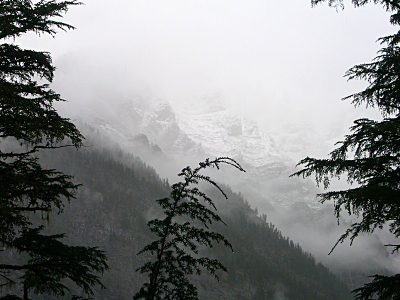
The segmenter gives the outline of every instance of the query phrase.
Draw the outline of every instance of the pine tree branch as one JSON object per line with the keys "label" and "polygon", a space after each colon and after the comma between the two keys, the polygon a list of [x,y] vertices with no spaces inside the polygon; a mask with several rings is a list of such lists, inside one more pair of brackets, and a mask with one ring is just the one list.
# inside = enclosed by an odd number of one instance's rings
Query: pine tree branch
{"label": "pine tree branch", "polygon": [[3,0],[0,4],[0,39],[9,38],[14,38],[26,32],[32,31],[38,34],[45,33],[52,35],[56,35],[56,28],[66,31],[67,30],[74,29],[74,27],[65,23],[49,19],[53,17],[62,17],[62,13],[67,12],[70,5],[81,5],[82,3],[75,0],[69,1],[63,1],[58,3],[53,0],[47,1],[43,0],[33,5],[31,1],[23,1]]}
{"label": "pine tree branch", "polygon": [[193,300],[197,299],[197,290],[186,277],[189,274],[200,274],[203,268],[218,279],[216,270],[227,270],[219,261],[206,258],[196,258],[188,253],[188,250],[197,255],[199,246],[204,245],[211,248],[213,242],[222,243],[232,250],[232,246],[221,234],[194,226],[189,222],[173,221],[179,217],[186,217],[197,221],[206,228],[214,221],[223,223],[220,217],[200,202],[200,198],[208,205],[216,210],[213,200],[207,196],[196,187],[190,188],[191,185],[197,185],[200,181],[204,181],[216,187],[226,199],[227,196],[218,185],[208,177],[198,173],[203,169],[213,167],[219,169],[219,165],[224,163],[235,167],[240,170],[244,171],[236,161],[226,157],[221,157],[212,161],[208,160],[201,162],[197,168],[193,169],[189,167],[184,168],[178,175],[183,177],[182,181],[172,185],[172,190],[169,198],[164,198],[156,201],[164,211],[165,216],[163,220],[155,219],[148,222],[149,229],[160,238],[144,247],[138,254],[149,252],[156,255],[155,261],[146,263],[136,271],[143,273],[149,273],[150,282],[143,285],[139,292],[135,295],[134,299],[158,300],[167,299]]}

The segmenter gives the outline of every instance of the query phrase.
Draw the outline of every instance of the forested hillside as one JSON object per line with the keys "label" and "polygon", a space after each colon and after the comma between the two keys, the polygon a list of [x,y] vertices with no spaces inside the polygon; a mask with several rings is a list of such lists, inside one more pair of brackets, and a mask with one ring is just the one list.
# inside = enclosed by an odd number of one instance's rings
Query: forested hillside
{"label": "forested hillside", "polygon": [[[110,151],[87,148],[78,150],[67,148],[61,150],[42,152],[40,160],[44,166],[54,168],[75,176],[75,181],[82,184],[77,193],[77,199],[66,205],[64,213],[54,218],[50,218],[49,231],[66,232],[70,243],[97,246],[106,251],[109,261],[110,271],[103,276],[104,290],[96,290],[96,299],[130,299],[147,278],[135,271],[147,258],[135,255],[153,238],[146,225],[147,221],[160,213],[155,200],[168,195],[170,187],[168,182],[160,178],[153,169],[134,156],[126,154],[118,150]],[[222,186],[230,199],[226,201],[221,198],[217,191],[210,190],[208,194],[216,200],[219,212],[228,226],[219,225],[217,229],[233,244],[234,254],[226,248],[217,246],[209,250],[208,255],[220,259],[227,268],[229,272],[220,274],[220,282],[207,275],[192,278],[199,290],[199,299],[351,299],[350,294],[344,283],[340,282],[328,269],[316,262],[313,257],[280,233],[273,225],[268,223],[267,216],[257,217],[256,213],[241,196],[232,192],[228,186]]]}

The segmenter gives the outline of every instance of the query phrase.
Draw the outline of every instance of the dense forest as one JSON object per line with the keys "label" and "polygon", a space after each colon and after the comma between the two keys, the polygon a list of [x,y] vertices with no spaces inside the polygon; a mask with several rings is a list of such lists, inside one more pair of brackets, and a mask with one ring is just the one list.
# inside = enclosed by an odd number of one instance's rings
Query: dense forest
{"label": "dense forest", "polygon": [[[161,179],[153,169],[136,157],[118,150],[97,150],[89,147],[78,151],[70,148],[41,152],[40,161],[45,167],[57,169],[74,176],[76,183],[82,184],[76,196],[60,215],[50,217],[48,231],[57,233],[64,232],[68,235],[68,243],[91,246],[98,246],[107,253],[110,270],[104,274],[102,281],[107,288],[95,290],[96,299],[130,299],[147,277],[135,271],[146,260],[146,256],[136,256],[142,247],[151,241],[153,237],[146,225],[148,220],[160,214],[160,210],[157,206],[155,200],[167,196],[170,190],[169,181]],[[230,198],[226,201],[217,190],[208,190],[207,193],[216,201],[218,210],[227,226],[217,225],[216,230],[224,235],[233,245],[234,252],[218,245],[210,249],[203,249],[209,256],[218,258],[227,268],[228,272],[219,274],[220,282],[208,275],[191,278],[197,287],[200,299],[351,299],[347,286],[321,264],[316,262],[312,255],[303,251],[300,246],[281,234],[275,226],[269,223],[266,215],[258,216],[255,208],[251,208],[241,194],[235,194],[228,186],[220,185]]]}

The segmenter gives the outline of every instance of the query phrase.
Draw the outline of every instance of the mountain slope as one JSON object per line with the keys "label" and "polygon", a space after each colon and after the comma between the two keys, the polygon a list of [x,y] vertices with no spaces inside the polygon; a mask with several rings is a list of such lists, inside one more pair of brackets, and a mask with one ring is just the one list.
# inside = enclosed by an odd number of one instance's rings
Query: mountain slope
{"label": "mountain slope", "polygon": [[[311,181],[305,181],[298,178],[288,178],[294,172],[295,162],[285,155],[276,147],[272,136],[260,131],[256,123],[240,116],[234,115],[224,108],[219,100],[210,96],[194,101],[187,101],[186,105],[174,109],[164,101],[137,97],[121,102],[117,102],[111,106],[103,105],[86,106],[83,121],[101,132],[129,152],[138,153],[140,147],[139,136],[148,140],[149,145],[158,147],[161,153],[172,161],[180,161],[184,164],[193,164],[207,157],[228,156],[233,158],[246,168],[247,172],[238,176],[231,176],[230,172],[217,175],[218,180],[229,183],[235,190],[244,193],[260,211],[268,211],[273,207],[280,209],[288,206],[295,202],[302,201],[313,207],[318,207],[315,195],[317,191]],[[164,177],[172,177],[169,172],[168,159],[160,160],[142,150],[141,156],[144,160],[153,165]]]}
{"label": "mountain slope", "polygon": [[[44,164],[75,175],[75,179],[84,185],[77,195],[77,200],[66,206],[65,212],[58,216],[53,216],[50,223],[52,232],[66,232],[71,243],[78,244],[98,245],[108,253],[111,271],[103,276],[107,289],[96,291],[96,299],[130,299],[146,278],[134,271],[148,258],[135,255],[139,250],[151,240],[151,235],[147,229],[146,222],[160,213],[154,201],[169,194],[169,183],[159,178],[155,171],[136,158],[118,151],[108,151],[63,149],[43,153],[41,160]],[[214,247],[209,254],[222,260],[229,270],[227,274],[221,274],[220,284],[205,275],[193,279],[198,287],[201,299],[350,299],[346,286],[324,267],[316,263],[314,258],[281,234],[273,225],[266,222],[266,218],[259,218],[242,197],[225,186],[223,188],[228,194],[229,200],[225,201],[213,190],[208,193],[217,200],[219,211],[228,225],[216,228],[230,240],[236,253],[229,253],[226,248]]]}
{"label": "mountain slope", "polygon": [[135,153],[156,169],[159,174],[172,182],[176,180],[176,175],[185,165],[194,165],[208,157],[231,156],[239,161],[247,172],[239,175],[229,170],[213,173],[213,179],[229,184],[235,192],[241,192],[253,208],[257,207],[259,214],[267,213],[271,221],[283,232],[301,245],[306,250],[312,253],[329,268],[343,277],[352,289],[368,279],[366,274],[381,273],[386,269],[392,271],[398,264],[386,254],[388,250],[382,245],[392,242],[383,235],[367,236],[361,238],[351,247],[345,244],[338,246],[332,255],[327,255],[338,238],[351,224],[351,219],[342,219],[338,228],[332,207],[328,204],[322,205],[317,202],[316,194],[320,192],[312,181],[289,177],[294,171],[295,163],[281,153],[286,150],[277,148],[274,141],[275,137],[261,132],[255,123],[239,116],[233,115],[226,110],[217,97],[210,96],[189,101],[178,107],[172,107],[164,101],[138,97],[128,98],[121,102],[116,101],[112,106],[106,100],[104,105],[92,105],[81,111],[86,113],[84,119],[93,127],[89,131],[84,125],[80,127],[85,136],[97,133],[93,141],[93,145],[104,145],[118,143],[126,152]]}

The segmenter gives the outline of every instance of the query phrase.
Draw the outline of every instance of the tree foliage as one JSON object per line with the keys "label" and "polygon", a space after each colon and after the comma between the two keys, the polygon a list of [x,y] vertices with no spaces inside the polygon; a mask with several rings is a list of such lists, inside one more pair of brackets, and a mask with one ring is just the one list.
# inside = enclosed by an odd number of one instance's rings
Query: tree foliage
{"label": "tree foliage", "polygon": [[[344,140],[337,143],[338,147],[330,153],[329,159],[319,159],[307,157],[299,162],[304,168],[293,175],[306,177],[313,176],[318,184],[323,184],[324,188],[328,188],[332,178],[346,176],[349,183],[357,186],[346,190],[332,191],[320,194],[322,202],[333,200],[336,214],[338,218],[343,210],[360,217],[340,238],[334,247],[348,238],[352,241],[361,233],[369,233],[388,224],[389,230],[396,238],[400,237],[400,124],[400,63],[399,32],[392,35],[383,37],[378,40],[384,47],[378,52],[378,56],[370,63],[357,65],[348,70],[345,75],[350,80],[359,79],[366,80],[368,84],[367,89],[343,98],[350,99],[355,106],[364,105],[378,109],[382,115],[382,120],[373,120],[365,118],[356,120]],[[357,299],[400,299],[399,274],[392,276],[385,276],[375,275],[373,282],[354,291]],[[400,6],[399,1],[379,0],[372,1],[362,0],[352,0],[353,4],[357,7],[371,2],[382,5],[388,11],[392,13],[390,21],[393,25],[400,25]],[[343,0],[328,0],[330,6],[343,6]],[[400,244],[391,245],[395,251],[400,249]],[[324,0],[312,0],[314,6]]]}
{"label": "tree foliage", "polygon": [[[101,284],[96,273],[105,271],[107,267],[105,254],[97,248],[68,246],[60,241],[65,235],[43,235],[44,227],[33,221],[32,213],[41,213],[42,218],[48,218],[51,211],[62,212],[64,198],[68,202],[74,197],[74,192],[79,185],[72,182],[72,177],[52,169],[43,169],[34,153],[42,149],[51,149],[72,146],[79,148],[82,144],[83,137],[69,119],[61,117],[53,106],[54,102],[63,101],[60,96],[51,89],[48,84],[41,84],[35,78],[45,79],[49,82],[53,81],[54,69],[50,53],[24,49],[13,43],[20,35],[28,32],[55,34],[57,28],[63,30],[73,29],[72,26],[54,19],[66,12],[70,6],[81,4],[75,0],[58,2],[42,0],[35,3],[29,0],[2,0],[0,4],[0,37],[4,42],[0,47],[0,209],[0,244],[3,249],[0,253],[0,288],[7,288],[20,284],[23,288],[23,298],[17,295],[6,295],[0,299],[28,299],[29,290],[36,294],[47,293],[58,295],[63,295],[69,290],[63,279],[70,279],[88,294],[92,293],[91,287],[95,284]],[[19,259],[11,259],[6,255],[7,251],[19,254]]]}
{"label": "tree foliage", "polygon": [[163,211],[165,217],[161,219],[154,219],[148,222],[148,228],[159,238],[143,248],[138,254],[150,253],[155,259],[146,263],[137,270],[143,273],[149,273],[149,282],[144,284],[140,290],[133,299],[160,300],[179,300],[198,299],[196,287],[190,282],[187,276],[193,274],[201,275],[203,268],[218,279],[217,270],[227,270],[218,260],[205,257],[199,257],[199,250],[200,246],[213,247],[214,242],[221,243],[232,249],[231,245],[222,234],[210,230],[208,226],[215,222],[224,222],[216,212],[214,201],[196,187],[190,187],[194,185],[198,185],[201,180],[216,187],[227,199],[226,195],[216,182],[212,181],[209,177],[200,173],[203,169],[214,167],[218,169],[221,164],[228,164],[244,172],[240,165],[233,159],[225,157],[221,157],[211,161],[201,162],[197,168],[193,169],[186,167],[178,175],[183,177],[183,181],[173,184],[170,197],[157,200]]}

